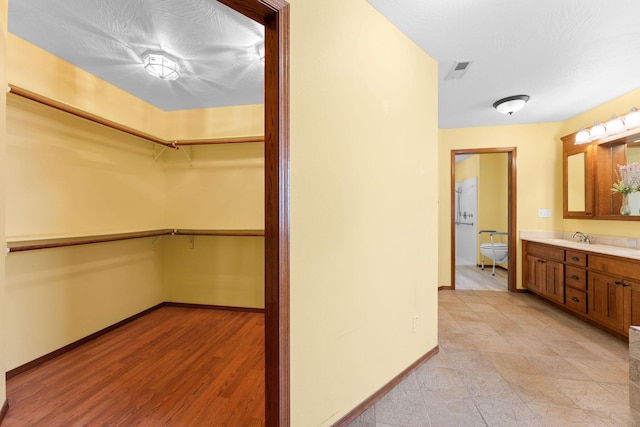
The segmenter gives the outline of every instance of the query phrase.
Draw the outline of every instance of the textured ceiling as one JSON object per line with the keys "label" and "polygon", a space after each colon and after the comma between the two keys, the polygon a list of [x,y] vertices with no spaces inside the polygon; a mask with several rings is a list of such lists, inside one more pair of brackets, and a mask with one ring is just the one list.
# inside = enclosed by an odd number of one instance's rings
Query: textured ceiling
{"label": "textured ceiling", "polygon": [[[14,34],[166,111],[263,103],[264,70],[257,48],[264,40],[264,27],[223,5],[213,0],[9,0],[9,31]],[[163,51],[178,59],[182,65],[179,80],[167,81],[150,76],[143,68],[142,56],[146,51]]]}
{"label": "textured ceiling", "polygon": [[[640,24],[640,0],[482,0],[367,0],[439,63],[439,127],[448,128],[562,121],[640,87]],[[520,111],[508,117],[491,108],[494,101],[519,93],[531,96],[529,103]],[[453,63],[460,60],[472,62],[463,78],[459,80],[443,80]]]}

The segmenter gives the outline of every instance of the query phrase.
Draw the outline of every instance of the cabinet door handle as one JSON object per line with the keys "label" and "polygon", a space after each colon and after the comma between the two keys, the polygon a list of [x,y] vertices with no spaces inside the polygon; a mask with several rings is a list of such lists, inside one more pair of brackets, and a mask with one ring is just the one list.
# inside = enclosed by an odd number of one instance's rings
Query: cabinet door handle
{"label": "cabinet door handle", "polygon": [[545,261],[541,259],[538,259],[537,262],[540,263],[545,263]]}
{"label": "cabinet door handle", "polygon": [[576,297],[572,297],[571,300],[575,302],[579,302],[579,299]]}
{"label": "cabinet door handle", "polygon": [[572,256],[572,260],[575,261],[579,261],[580,258],[576,256]]}
{"label": "cabinet door handle", "polygon": [[620,281],[614,281],[614,284],[616,285],[620,285],[623,283]]}
{"label": "cabinet door handle", "polygon": [[629,284],[623,281],[622,284],[622,286],[626,287],[631,286]]}
{"label": "cabinet door handle", "polygon": [[575,275],[573,275],[570,277],[574,280],[579,280],[579,276],[578,276],[574,274]]}

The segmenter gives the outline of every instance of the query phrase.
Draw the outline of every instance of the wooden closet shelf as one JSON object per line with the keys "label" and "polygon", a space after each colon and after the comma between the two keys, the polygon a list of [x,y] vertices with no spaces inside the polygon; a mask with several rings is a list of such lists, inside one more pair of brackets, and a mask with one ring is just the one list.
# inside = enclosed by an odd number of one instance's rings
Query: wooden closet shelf
{"label": "wooden closet shelf", "polygon": [[28,241],[19,241],[7,242],[7,253],[74,246],[118,241],[145,238],[177,235],[192,236],[227,236],[232,237],[237,236],[241,237],[264,236],[264,230],[216,230],[194,229],[163,229],[147,231],[93,236],[81,236],[69,238],[58,238]]}
{"label": "wooden closet shelf", "polygon": [[47,106],[82,118],[102,125],[143,139],[149,142],[161,145],[165,147],[178,150],[182,146],[207,145],[264,142],[264,136],[233,137],[187,140],[179,140],[169,141],[118,123],[52,99],[13,85],[9,85],[9,93]]}

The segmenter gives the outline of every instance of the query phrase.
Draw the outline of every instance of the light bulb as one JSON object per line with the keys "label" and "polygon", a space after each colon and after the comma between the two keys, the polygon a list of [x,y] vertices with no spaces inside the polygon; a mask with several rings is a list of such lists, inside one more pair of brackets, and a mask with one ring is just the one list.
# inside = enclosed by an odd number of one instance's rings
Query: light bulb
{"label": "light bulb", "polygon": [[590,131],[584,128],[581,128],[579,132],[576,134],[575,139],[575,144],[584,144],[590,142]]}

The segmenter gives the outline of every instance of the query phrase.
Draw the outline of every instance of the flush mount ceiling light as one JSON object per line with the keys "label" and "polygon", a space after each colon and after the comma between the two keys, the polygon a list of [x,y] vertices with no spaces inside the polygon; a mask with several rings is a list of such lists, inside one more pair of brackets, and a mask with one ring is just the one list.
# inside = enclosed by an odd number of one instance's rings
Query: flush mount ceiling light
{"label": "flush mount ceiling light", "polygon": [[180,67],[178,61],[171,57],[165,53],[155,52],[150,52],[143,55],[144,69],[150,74],[158,78],[165,80],[175,80],[180,77],[179,73]]}
{"label": "flush mount ceiling light", "polygon": [[530,98],[528,95],[517,95],[504,98],[494,102],[493,106],[499,113],[511,115],[516,112],[523,108],[526,103]]}

